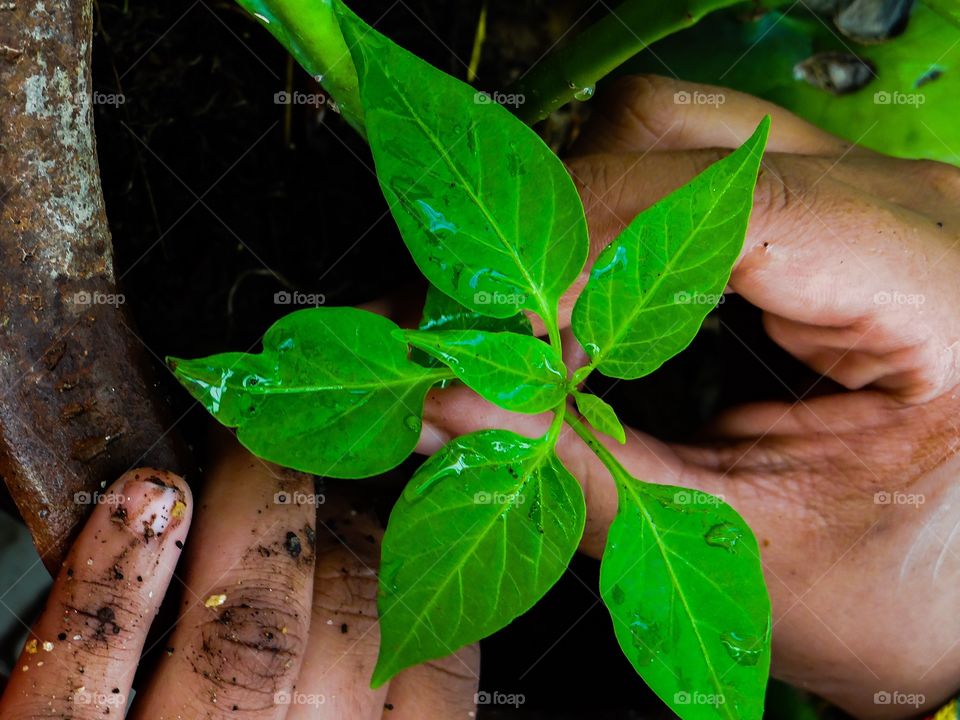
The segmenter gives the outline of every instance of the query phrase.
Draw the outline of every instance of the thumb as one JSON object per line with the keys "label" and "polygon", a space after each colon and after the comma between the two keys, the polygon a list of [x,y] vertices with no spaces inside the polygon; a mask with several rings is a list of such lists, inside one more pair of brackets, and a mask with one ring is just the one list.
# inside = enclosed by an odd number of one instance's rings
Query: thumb
{"label": "thumb", "polygon": [[[512,413],[494,406],[464,387],[454,387],[444,390],[434,390],[428,395],[424,412],[424,426],[417,452],[431,455],[453,437],[484,429],[507,429],[527,437],[539,437],[547,432],[552,418],[551,414],[527,415]],[[596,455],[570,428],[565,426],[561,432],[557,446],[557,454],[568,471],[577,478],[583,488],[587,509],[586,528],[580,549],[597,558],[602,554],[608,529],[617,512],[617,491],[610,474]],[[613,438],[601,437],[601,441],[611,450],[634,477],[644,481],[689,487],[716,493],[718,483],[709,472],[683,461],[669,446],[653,437],[627,428],[627,444],[619,445]]]}

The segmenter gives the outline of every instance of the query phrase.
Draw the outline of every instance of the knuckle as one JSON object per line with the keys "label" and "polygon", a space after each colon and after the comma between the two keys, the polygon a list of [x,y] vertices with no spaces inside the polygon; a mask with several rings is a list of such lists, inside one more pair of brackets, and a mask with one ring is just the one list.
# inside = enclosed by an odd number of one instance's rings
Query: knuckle
{"label": "knuckle", "polygon": [[674,96],[679,86],[676,81],[665,77],[653,75],[638,75],[625,78],[618,82],[619,96],[627,98],[621,107],[625,122],[634,137],[638,132],[649,140],[656,140],[664,136],[676,122],[675,113],[676,109]]}
{"label": "knuckle", "polygon": [[798,192],[796,177],[792,174],[787,174],[782,166],[767,156],[760,170],[754,196],[754,204],[753,217],[769,222],[780,217],[789,212],[797,201],[796,197]]}
{"label": "knuckle", "polygon": [[305,646],[308,613],[291,600],[291,596],[268,585],[250,585],[237,590],[231,589],[230,601],[217,608],[214,615],[200,624],[192,665],[196,673],[206,680],[216,690],[234,690],[269,699],[274,693],[294,680]]}
{"label": "knuckle", "polygon": [[941,162],[929,160],[910,161],[913,166],[915,174],[919,176],[924,185],[932,187],[936,192],[949,197],[960,197],[960,168]]}
{"label": "knuckle", "polygon": [[70,593],[64,601],[64,618],[63,633],[78,642],[84,653],[108,659],[123,659],[128,653],[128,648],[136,647],[136,639],[141,634],[143,624],[151,619],[145,599],[139,593],[113,595],[106,592],[103,584],[97,581],[78,579],[70,588]]}

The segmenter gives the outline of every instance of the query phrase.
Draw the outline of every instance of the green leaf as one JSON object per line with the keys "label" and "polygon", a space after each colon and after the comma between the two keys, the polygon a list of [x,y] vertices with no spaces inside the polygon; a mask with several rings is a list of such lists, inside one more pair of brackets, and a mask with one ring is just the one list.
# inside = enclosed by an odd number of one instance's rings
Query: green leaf
{"label": "green leaf", "polygon": [[752,720],[761,718],[770,660],[771,606],[764,582],[757,543],[742,517],[720,499],[695,490],[641,483],[621,470],[614,473],[619,493],[619,513],[611,526],[601,566],[600,592],[609,610],[621,649],[644,680],[684,720]]}
{"label": "green leaf", "polygon": [[585,514],[584,498],[577,480],[566,471],[545,439],[528,439],[505,430],[486,430],[455,439],[422,465],[393,509],[383,542],[379,603],[381,651],[371,684],[376,688],[405,667],[449,654],[500,629],[531,607],[561,577],[582,536]]}
{"label": "green leaf", "polygon": [[622,444],[626,442],[625,431],[614,410],[610,405],[598,396],[575,391],[574,395],[578,410],[591,425],[598,430],[612,437]]}
{"label": "green leaf", "polygon": [[538,313],[549,327],[555,327],[557,301],[583,268],[588,250],[587,227],[580,198],[564,166],[536,134],[497,103],[423,61],[376,32],[338,1],[336,5],[341,27],[357,68],[368,137],[382,188],[405,241],[419,268],[436,287],[473,310],[495,317],[510,317],[522,308]]}
{"label": "green leaf", "polygon": [[636,217],[596,260],[588,281],[575,306],[572,318],[573,331],[591,359],[591,364],[608,376],[633,380],[651,372],[690,343],[709,311],[719,301],[743,242],[752,205],[755,183],[770,124],[768,116],[744,145]]}
{"label": "green leaf", "polygon": [[424,368],[408,360],[406,344],[391,335],[400,329],[386,318],[354,308],[316,308],[297,311],[279,320],[265,333],[262,354],[227,353],[194,360],[168,360],[177,378],[211,414],[227,427],[238,427],[238,440],[259,457],[299,470],[332,477],[351,478],[371,476],[394,467],[412,452],[420,433],[424,396],[432,384],[452,376],[450,371]]}
{"label": "green leaf", "polygon": [[533,335],[532,325],[526,314],[521,312],[505,318],[496,318],[482,314],[463,305],[439,290],[431,284],[427,290],[425,303],[419,329],[424,330],[480,330],[492,332],[505,331],[528,335]]}
{"label": "green leaf", "polygon": [[445,363],[459,379],[486,399],[509,411],[535,414],[553,408],[564,401],[567,393],[565,367],[557,350],[536,337],[514,333],[452,330],[448,331],[407,331],[402,335],[410,344]]}
{"label": "green leaf", "polygon": [[[917,1],[904,34],[883,43],[862,45],[842,36],[828,19],[814,16],[802,2],[794,5],[789,13],[778,11],[752,15],[740,12],[714,13],[693,28],[666,39],[628,63],[625,73],[661,72],[666,65],[684,80],[720,85],[756,95],[788,109],[812,123],[851,142],[897,157],[933,159],[960,165],[960,126],[956,121],[956,98],[960,92],[960,44],[956,43],[960,21],[960,6],[953,0]],[[815,54],[830,51],[851,52],[875,65],[877,76],[859,91],[838,97],[794,77],[794,66]]]}

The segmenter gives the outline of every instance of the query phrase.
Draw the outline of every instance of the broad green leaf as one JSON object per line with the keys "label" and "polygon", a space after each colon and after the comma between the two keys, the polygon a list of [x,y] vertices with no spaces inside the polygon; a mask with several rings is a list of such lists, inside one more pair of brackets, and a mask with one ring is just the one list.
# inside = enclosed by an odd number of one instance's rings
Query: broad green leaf
{"label": "broad green leaf", "polygon": [[770,660],[771,608],[762,573],[757,542],[742,517],[720,499],[695,490],[642,483],[622,471],[615,474],[619,497],[619,513],[611,526],[601,566],[600,592],[609,610],[621,649],[644,680],[683,720],[753,720],[761,718]]}
{"label": "broad green leaf", "polygon": [[[960,126],[956,121],[956,98],[960,92],[960,45],[956,42],[960,25],[960,5],[953,0],[917,1],[904,34],[879,44],[862,45],[840,35],[829,20],[813,15],[803,3],[785,3],[783,10],[753,15],[737,12],[711,14],[695,27],[663,40],[628,64],[625,72],[661,72],[665,65],[685,80],[733,88],[764,98],[790,110],[818,126],[849,141],[893,156],[934,159],[960,165]],[[815,54],[830,51],[852,52],[874,64],[877,76],[859,91],[838,97],[794,77],[794,66]]]}
{"label": "broad green leaf", "polygon": [[598,396],[577,391],[574,394],[578,410],[589,423],[599,431],[612,437],[622,444],[626,442],[625,431],[614,410],[610,405]]}
{"label": "broad green leaf", "polygon": [[372,29],[338,1],[336,5],[341,27],[357,68],[368,137],[382,188],[405,241],[419,268],[436,287],[473,310],[495,317],[509,317],[526,308],[539,314],[549,326],[555,324],[557,302],[584,266],[588,250],[587,229],[580,198],[562,163],[533,131],[488,97],[414,56]]}
{"label": "broad green leaf", "polygon": [[529,609],[562,575],[579,543],[584,526],[585,506],[579,482],[565,470],[545,439],[528,439],[505,430],[486,430],[454,439],[421,466],[393,509],[383,541],[379,602],[381,649],[371,685],[377,687],[404,668],[451,653],[498,630]]}
{"label": "broad green leaf", "polygon": [[526,314],[521,312],[505,318],[496,318],[482,314],[463,305],[439,290],[431,284],[427,290],[425,302],[419,329],[424,330],[481,330],[491,332],[505,331],[528,335],[533,335],[532,325]]}
{"label": "broad green leaf", "polygon": [[408,343],[445,363],[459,379],[489,401],[508,410],[525,413],[540,413],[563,403],[567,393],[565,367],[557,350],[536,337],[514,333],[461,330],[445,331],[408,331],[403,334]]}
{"label": "broad green leaf", "polygon": [[744,145],[636,217],[598,257],[586,285],[575,306],[572,318],[573,331],[591,359],[591,364],[608,376],[633,380],[651,372],[690,343],[709,311],[718,303],[744,240],[752,204],[755,183],[770,124],[768,116]]}
{"label": "broad green leaf", "polygon": [[406,344],[392,336],[399,328],[387,318],[354,308],[315,308],[294,312],[275,323],[264,336],[262,354],[227,353],[194,360],[168,360],[177,378],[206,409],[225,426],[238,428],[238,440],[259,457],[302,471],[334,477],[351,478],[371,476],[394,467],[412,452],[420,433],[424,395],[433,384],[453,375],[445,369],[427,369],[408,360]]}

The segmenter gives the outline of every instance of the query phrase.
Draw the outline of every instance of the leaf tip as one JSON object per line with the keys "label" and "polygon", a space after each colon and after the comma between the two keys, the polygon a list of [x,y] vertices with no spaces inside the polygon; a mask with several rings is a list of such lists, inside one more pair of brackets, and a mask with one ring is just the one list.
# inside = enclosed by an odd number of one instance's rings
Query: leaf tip
{"label": "leaf tip", "polygon": [[378,658],[378,660],[371,677],[370,684],[371,689],[378,689],[391,679],[395,675],[399,672],[400,668],[393,668],[392,665],[384,661],[384,656],[381,654]]}

